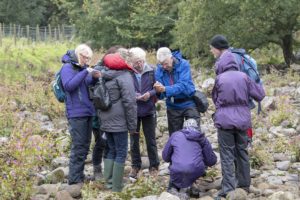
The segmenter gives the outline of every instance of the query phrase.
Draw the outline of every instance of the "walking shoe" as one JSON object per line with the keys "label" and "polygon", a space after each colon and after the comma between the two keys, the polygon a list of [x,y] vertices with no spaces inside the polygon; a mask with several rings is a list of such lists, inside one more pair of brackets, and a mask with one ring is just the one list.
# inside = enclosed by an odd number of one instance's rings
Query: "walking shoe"
{"label": "walking shoe", "polygon": [[129,174],[129,178],[137,179],[138,171],[139,173],[139,168],[135,167],[132,167],[132,168]]}
{"label": "walking shoe", "polygon": [[153,176],[154,177],[158,175],[158,169],[154,167],[151,167],[149,170],[150,177],[151,176]]}
{"label": "walking shoe", "polygon": [[96,165],[98,166],[94,166],[94,180],[97,181],[102,181],[103,177],[101,165]]}
{"label": "walking shoe", "polygon": [[179,196],[179,193],[177,189],[173,187],[171,187],[171,188],[167,190],[167,192],[173,195],[178,196]]}
{"label": "walking shoe", "polygon": [[81,194],[81,190],[83,186],[83,183],[77,183],[75,184],[69,185],[64,189],[74,198],[79,197]]}

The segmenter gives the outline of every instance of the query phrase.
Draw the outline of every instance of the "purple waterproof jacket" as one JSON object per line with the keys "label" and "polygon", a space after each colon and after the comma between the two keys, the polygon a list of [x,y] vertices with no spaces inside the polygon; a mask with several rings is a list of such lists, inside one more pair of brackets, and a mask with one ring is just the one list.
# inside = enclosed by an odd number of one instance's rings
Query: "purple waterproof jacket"
{"label": "purple waterproof jacket", "polygon": [[234,56],[231,52],[227,50],[220,57],[217,61],[215,65],[216,78],[214,87],[212,93],[212,97],[216,108],[216,112],[213,116],[214,123],[216,128],[228,130],[233,129],[242,130],[246,130],[251,127],[251,114],[248,105],[250,96],[257,101],[261,101],[265,97],[265,93],[263,87],[259,84],[257,84],[248,77],[245,73],[239,71],[238,72],[239,68]]}
{"label": "purple waterproof jacket", "polygon": [[162,153],[162,156],[165,161],[170,163],[169,170],[170,168],[170,177],[171,181],[176,187],[181,188],[185,188],[191,186],[195,180],[204,175],[206,166],[213,166],[217,162],[217,158],[213,151],[210,143],[204,135],[204,134],[193,128],[185,128],[181,130],[173,133],[166,144]]}
{"label": "purple waterproof jacket", "polygon": [[94,106],[92,102],[89,98],[88,90],[88,86],[95,83],[97,79],[93,79],[91,75],[89,75],[85,67],[80,67],[76,57],[74,51],[68,51],[62,58],[63,65],[61,71],[61,76],[63,87],[66,93],[66,102],[65,100],[67,118],[83,117],[94,116],[95,114],[95,110]]}

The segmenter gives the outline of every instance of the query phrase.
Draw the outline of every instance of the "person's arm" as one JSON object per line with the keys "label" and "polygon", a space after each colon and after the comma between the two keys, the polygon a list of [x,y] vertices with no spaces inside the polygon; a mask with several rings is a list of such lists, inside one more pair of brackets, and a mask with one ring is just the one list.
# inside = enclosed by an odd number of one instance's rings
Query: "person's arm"
{"label": "person's arm", "polygon": [[87,70],[83,70],[79,72],[75,71],[72,66],[66,66],[72,64],[67,64],[62,68],[61,73],[61,75],[63,87],[65,91],[71,92],[77,89],[79,86],[85,79],[88,74],[88,72]]}
{"label": "person's arm", "polygon": [[265,92],[263,87],[260,83],[256,83],[248,77],[247,76],[247,81],[249,89],[249,93],[252,98],[258,102],[262,101],[265,96]]}
{"label": "person's arm", "polygon": [[217,160],[217,158],[214,152],[213,151],[212,147],[210,143],[207,139],[208,138],[205,138],[201,145],[202,149],[203,157],[204,164],[207,166],[212,166],[216,164]]}
{"label": "person's arm", "polygon": [[190,65],[187,61],[182,61],[182,62],[179,66],[179,76],[177,82],[172,85],[165,86],[165,91],[166,97],[177,96],[175,95],[183,94],[186,96],[191,96],[195,91],[195,87],[193,83],[191,74]]}
{"label": "person's arm", "polygon": [[123,78],[117,79],[118,84],[120,89],[122,103],[124,107],[128,130],[131,134],[132,133],[136,132],[137,124],[137,112],[136,95],[134,85],[132,78],[132,77],[129,73],[125,73]]}
{"label": "person's arm", "polygon": [[173,148],[171,144],[172,140],[172,136],[171,136],[165,146],[162,153],[162,157],[165,162],[171,162],[171,157],[173,153]]}

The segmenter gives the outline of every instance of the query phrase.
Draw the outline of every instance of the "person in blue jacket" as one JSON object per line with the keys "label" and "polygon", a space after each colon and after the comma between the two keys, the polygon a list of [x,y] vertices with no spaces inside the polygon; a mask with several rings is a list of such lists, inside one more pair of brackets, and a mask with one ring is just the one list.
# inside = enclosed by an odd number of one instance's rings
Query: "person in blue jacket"
{"label": "person in blue jacket", "polygon": [[100,76],[100,72],[88,67],[88,64],[93,54],[91,48],[85,44],[81,44],[76,47],[75,51],[70,49],[62,58],[63,65],[61,71],[61,77],[63,88],[66,94],[65,106],[66,108],[66,115],[69,125],[69,131],[72,139],[69,166],[69,170],[68,183],[67,191],[74,197],[81,194],[77,192],[70,192],[71,191],[80,191],[83,185],[84,179],[84,168],[85,160],[88,154],[91,140],[92,126],[92,119],[95,114],[94,105],[89,97],[88,86],[95,83]]}
{"label": "person in blue jacket", "polygon": [[196,106],[192,98],[195,92],[195,87],[192,79],[190,65],[187,60],[183,59],[179,51],[174,52],[172,53],[170,49],[166,47],[160,47],[157,52],[157,59],[158,63],[156,72],[155,76],[156,80],[154,87],[158,95],[159,99],[166,99],[167,112],[168,124],[169,135],[178,130],[182,129],[184,120],[191,118],[195,119],[200,126],[200,113],[197,111]]}

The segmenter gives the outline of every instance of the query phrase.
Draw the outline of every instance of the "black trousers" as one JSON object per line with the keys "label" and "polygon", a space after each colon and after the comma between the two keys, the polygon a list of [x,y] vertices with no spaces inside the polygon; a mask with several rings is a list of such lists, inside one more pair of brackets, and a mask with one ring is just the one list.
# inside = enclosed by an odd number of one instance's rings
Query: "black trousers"
{"label": "black trousers", "polygon": [[167,109],[168,127],[170,137],[172,133],[176,131],[181,130],[183,127],[184,120],[187,119],[193,118],[194,119],[198,122],[199,128],[200,130],[200,114],[197,110],[196,107],[195,107],[184,108],[186,109],[177,110]]}
{"label": "black trousers", "polygon": [[156,116],[157,115],[154,114],[143,117],[138,117],[137,128],[136,134],[131,134],[130,137],[130,148],[132,163],[132,167],[135,167],[139,169],[141,168],[142,161],[141,160],[139,141],[140,137],[140,132],[141,126],[142,124],[145,139],[146,141],[147,151],[150,164],[150,167],[158,168],[159,164],[159,160],[157,150],[156,136],[155,132],[156,124]]}

